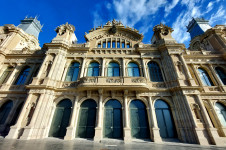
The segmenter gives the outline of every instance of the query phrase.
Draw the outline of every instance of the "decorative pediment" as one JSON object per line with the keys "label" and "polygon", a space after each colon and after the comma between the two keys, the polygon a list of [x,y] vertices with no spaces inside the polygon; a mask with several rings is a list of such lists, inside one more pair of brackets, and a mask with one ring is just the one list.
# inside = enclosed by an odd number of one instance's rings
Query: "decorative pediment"
{"label": "decorative pediment", "polygon": [[92,28],[87,35],[87,32],[85,36],[85,37],[87,41],[99,40],[102,39],[110,37],[122,37],[124,39],[135,41],[139,42],[142,41],[143,37],[143,35],[139,33],[139,31],[133,28],[131,28],[127,26],[125,27],[119,20],[119,22],[114,19],[111,23],[109,20],[106,24],[107,25],[96,27],[98,28]]}

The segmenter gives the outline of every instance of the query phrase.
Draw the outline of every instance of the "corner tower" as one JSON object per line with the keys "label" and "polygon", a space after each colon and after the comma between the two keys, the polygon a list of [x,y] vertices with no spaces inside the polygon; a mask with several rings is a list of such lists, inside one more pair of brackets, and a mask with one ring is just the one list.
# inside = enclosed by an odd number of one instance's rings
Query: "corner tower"
{"label": "corner tower", "polygon": [[212,27],[209,25],[209,21],[204,19],[205,18],[193,18],[189,23],[187,27],[187,32],[191,33],[190,34],[191,39],[192,39],[196,36],[203,34],[206,30],[210,29]]}
{"label": "corner tower", "polygon": [[21,20],[21,24],[18,25],[19,28],[23,29],[23,31],[29,34],[33,35],[38,39],[39,34],[43,26],[40,24],[40,20],[39,22],[36,17],[34,18],[31,17],[29,18],[26,17],[24,20]]}

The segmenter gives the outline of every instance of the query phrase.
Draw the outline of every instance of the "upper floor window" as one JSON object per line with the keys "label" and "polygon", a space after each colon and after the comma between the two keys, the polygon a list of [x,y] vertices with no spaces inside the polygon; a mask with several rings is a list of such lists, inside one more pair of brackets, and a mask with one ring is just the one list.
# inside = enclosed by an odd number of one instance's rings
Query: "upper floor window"
{"label": "upper floor window", "polygon": [[139,67],[136,63],[131,62],[130,64],[129,62],[127,69],[129,78],[130,77],[139,77],[140,76],[140,72]]}
{"label": "upper floor window", "polygon": [[99,76],[99,63],[95,62],[93,62],[89,64],[88,68],[88,72],[87,76]]}
{"label": "upper floor window", "polygon": [[218,117],[222,125],[226,127],[226,107],[222,104],[218,102],[215,104],[215,109]]}
{"label": "upper floor window", "polygon": [[80,64],[78,62],[74,62],[69,66],[68,70],[67,75],[65,79],[65,81],[76,81],[78,78]]}
{"label": "upper floor window", "polygon": [[226,76],[225,72],[222,68],[218,67],[215,68],[216,71],[218,76],[224,85],[226,85]]}
{"label": "upper floor window", "polygon": [[202,84],[205,86],[213,86],[214,85],[209,76],[207,72],[206,71],[206,70],[199,68],[198,69],[199,75],[202,81]]}
{"label": "upper floor window", "polygon": [[13,70],[13,67],[8,67],[3,73],[0,78],[0,84],[6,83],[11,74]]}
{"label": "upper floor window", "polygon": [[116,76],[120,76],[120,68],[118,63],[112,62],[110,64],[109,62],[108,69],[108,76],[111,77]]}
{"label": "upper floor window", "polygon": [[157,63],[155,62],[149,62],[148,65],[149,70],[150,80],[154,82],[159,82],[163,81],[163,79],[161,71]]}
{"label": "upper floor window", "polygon": [[103,39],[97,42],[97,43],[96,47],[99,48],[130,48],[132,47],[131,43],[132,42],[128,40],[115,37],[116,38],[109,38]]}
{"label": "upper floor window", "polygon": [[17,79],[15,83],[15,85],[21,85],[25,84],[25,82],[28,76],[30,71],[30,67],[25,67],[20,73],[18,77],[17,78]]}

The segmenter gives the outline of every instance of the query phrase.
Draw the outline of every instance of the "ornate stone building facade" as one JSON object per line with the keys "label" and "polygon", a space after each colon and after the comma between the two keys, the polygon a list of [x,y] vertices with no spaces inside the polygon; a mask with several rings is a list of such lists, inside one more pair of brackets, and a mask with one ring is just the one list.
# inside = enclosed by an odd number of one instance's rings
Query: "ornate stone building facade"
{"label": "ornate stone building facade", "polygon": [[85,34],[86,43],[78,45],[74,26],[67,23],[56,28],[57,35],[51,42],[46,44],[41,48],[38,42],[38,35],[42,27],[36,18],[25,18],[18,27],[11,25],[0,26],[0,134],[6,138],[13,139],[40,139],[50,137],[58,137],[67,140],[78,138],[89,138],[98,142],[106,138],[121,139],[128,143],[136,139],[148,139],[153,142],[162,142],[168,139],[178,139],[182,142],[189,143],[195,143],[203,145],[223,145],[226,141],[226,30],[226,26],[218,25],[213,28],[209,26],[207,21],[197,18],[192,20],[187,27],[192,37],[189,50],[185,48],[184,44],[177,43],[171,36],[173,29],[163,24],[157,25],[153,28],[154,34],[152,38],[152,44],[142,44],[143,35],[135,29],[125,26],[120,22],[113,20],[105,25],[94,28]]}

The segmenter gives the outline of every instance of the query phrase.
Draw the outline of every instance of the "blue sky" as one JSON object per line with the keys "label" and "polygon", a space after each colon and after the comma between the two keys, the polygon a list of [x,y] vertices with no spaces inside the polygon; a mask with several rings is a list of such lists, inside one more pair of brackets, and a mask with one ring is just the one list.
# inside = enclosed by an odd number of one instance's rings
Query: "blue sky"
{"label": "blue sky", "polygon": [[75,33],[80,44],[85,42],[84,36],[86,32],[95,26],[96,27],[101,25],[114,18],[120,21],[125,25],[138,29],[144,36],[143,43],[150,43],[150,40],[153,34],[152,29],[153,27],[161,22],[173,28],[174,29],[173,36],[179,43],[184,43],[187,48],[190,40],[189,32],[188,34],[186,28],[192,17],[203,17],[210,21],[210,25],[214,26],[217,24],[222,24],[226,25],[226,0],[65,0],[61,1],[57,0],[4,0],[1,2],[0,17],[0,25],[11,24],[19,25],[21,19],[23,19],[27,16],[34,16],[38,15],[40,21],[44,26],[39,36],[40,44],[49,43],[56,35],[54,29],[58,26],[67,22],[74,25],[76,29]]}

